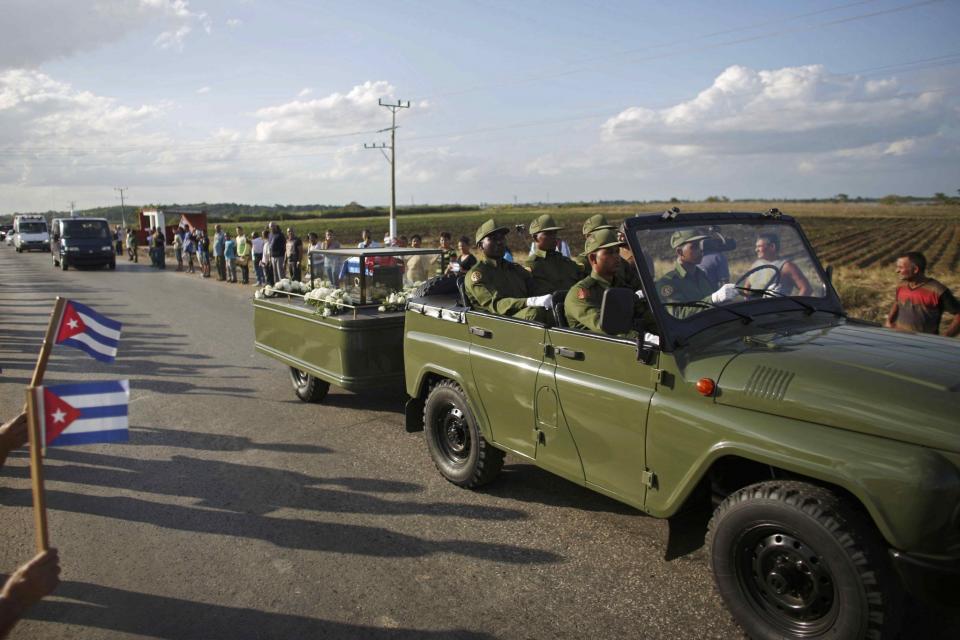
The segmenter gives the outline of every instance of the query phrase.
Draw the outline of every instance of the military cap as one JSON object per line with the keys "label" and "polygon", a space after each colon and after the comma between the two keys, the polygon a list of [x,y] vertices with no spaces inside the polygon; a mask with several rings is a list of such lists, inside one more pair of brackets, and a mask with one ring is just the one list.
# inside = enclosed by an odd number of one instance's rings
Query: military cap
{"label": "military cap", "polygon": [[622,246],[626,244],[619,239],[616,232],[612,229],[601,229],[591,234],[587,239],[584,251],[581,255],[586,256],[600,249],[618,246]]}
{"label": "military cap", "polygon": [[587,219],[582,228],[582,235],[587,236],[596,230],[605,229],[616,229],[612,224],[611,226],[603,214],[597,214]]}
{"label": "military cap", "polygon": [[709,236],[699,229],[683,229],[677,231],[672,234],[670,242],[672,248],[675,249],[686,243],[707,239]]}
{"label": "military cap", "polygon": [[558,226],[550,214],[543,214],[530,223],[529,228],[529,232],[531,235],[535,235],[540,232],[560,230],[564,227]]}
{"label": "military cap", "polygon": [[480,225],[476,232],[476,244],[479,245],[484,238],[496,232],[501,231],[505,233],[509,232],[509,227],[498,226],[492,218]]}

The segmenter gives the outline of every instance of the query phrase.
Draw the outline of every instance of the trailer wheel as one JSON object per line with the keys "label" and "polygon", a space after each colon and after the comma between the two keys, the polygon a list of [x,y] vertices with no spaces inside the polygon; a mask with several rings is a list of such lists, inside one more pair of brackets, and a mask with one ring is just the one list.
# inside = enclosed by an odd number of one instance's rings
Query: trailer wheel
{"label": "trailer wheel", "polygon": [[296,368],[290,366],[290,376],[293,387],[296,394],[299,399],[305,402],[318,403],[323,401],[327,394],[329,389],[329,383]]}
{"label": "trailer wheel", "polygon": [[481,435],[477,423],[468,406],[464,392],[455,382],[444,380],[433,387],[426,400],[424,408],[424,431],[428,450],[439,472],[450,482],[464,488],[475,488],[492,481],[498,474],[503,464],[504,452],[491,446]]}
{"label": "trailer wheel", "polygon": [[774,481],[751,485],[730,495],[716,510],[710,523],[706,541],[716,585],[733,616],[751,638],[774,639],[872,638],[878,640],[895,637],[899,628],[902,600],[900,586],[893,574],[880,539],[867,518],[838,495],[825,488],[794,481]]}

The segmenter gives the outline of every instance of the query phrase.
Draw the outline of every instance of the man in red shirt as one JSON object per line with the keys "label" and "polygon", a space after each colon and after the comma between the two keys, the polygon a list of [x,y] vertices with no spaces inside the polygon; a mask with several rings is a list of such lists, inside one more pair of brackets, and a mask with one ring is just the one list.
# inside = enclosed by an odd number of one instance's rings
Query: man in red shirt
{"label": "man in red shirt", "polygon": [[960,304],[949,289],[941,283],[925,275],[926,259],[921,252],[907,252],[897,257],[896,270],[902,283],[897,289],[895,301],[887,318],[886,326],[901,331],[920,333],[938,334],[943,311],[954,314],[954,319],[945,332],[946,337],[956,336],[960,331]]}

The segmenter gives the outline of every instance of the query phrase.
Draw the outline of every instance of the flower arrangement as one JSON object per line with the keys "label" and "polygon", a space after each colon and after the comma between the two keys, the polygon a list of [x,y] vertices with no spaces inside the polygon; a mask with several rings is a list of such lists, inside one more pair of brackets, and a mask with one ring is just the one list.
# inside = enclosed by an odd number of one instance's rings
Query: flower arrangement
{"label": "flower arrangement", "polygon": [[385,312],[403,311],[406,307],[406,303],[418,286],[418,283],[404,288],[402,290],[389,293],[383,300],[382,304],[378,307],[378,311]]}
{"label": "flower arrangement", "polygon": [[342,313],[348,306],[355,305],[356,301],[353,298],[346,290],[329,286],[321,286],[308,291],[303,297],[306,304],[313,306],[317,308],[317,312],[325,317]]}

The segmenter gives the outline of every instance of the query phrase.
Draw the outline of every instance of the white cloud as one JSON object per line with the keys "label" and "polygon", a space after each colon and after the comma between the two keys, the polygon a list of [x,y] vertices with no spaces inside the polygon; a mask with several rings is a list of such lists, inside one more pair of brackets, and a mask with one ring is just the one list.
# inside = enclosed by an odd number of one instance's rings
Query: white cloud
{"label": "white cloud", "polygon": [[760,71],[738,66],[728,68],[694,98],[663,108],[630,107],[609,118],[599,129],[595,143],[539,155],[519,165],[520,172],[534,180],[552,181],[556,184],[598,185],[601,194],[626,183],[637,197],[701,197],[713,193],[750,197],[805,196],[841,191],[875,195],[894,191],[919,194],[942,182],[960,163],[960,111],[944,92],[938,90],[905,92],[896,78],[867,80],[856,76],[831,74],[819,65]]}
{"label": "white cloud", "polygon": [[196,93],[201,95],[210,93],[211,89],[209,86],[205,86],[198,89],[197,89]]}
{"label": "white cloud", "polygon": [[227,27],[233,29],[240,27],[243,23],[242,19],[235,18],[231,18],[226,21]]}
{"label": "white cloud", "polygon": [[729,67],[716,78],[713,84],[691,100],[663,109],[629,108],[609,119],[602,127],[604,139],[611,142],[636,142],[672,155],[690,155],[695,152],[714,155],[767,154],[808,152],[821,153],[936,134],[948,115],[949,109],[941,95],[936,93],[904,94],[893,80],[869,81],[856,76],[830,74],[820,65],[757,71],[740,66]]}
{"label": "white cloud", "polygon": [[[389,124],[388,112],[377,104],[379,99],[392,97],[395,89],[386,81],[368,81],[344,94],[337,92],[323,98],[311,100],[296,100],[284,104],[259,109],[255,115],[260,119],[255,128],[256,140],[264,142],[285,142],[315,145],[323,142],[322,138],[350,132],[378,130]],[[344,144],[343,138],[330,138],[329,144]]]}
{"label": "white cloud", "polygon": [[312,94],[313,90],[310,88],[304,88],[298,93],[298,97],[305,97],[311,94]]}
{"label": "white cloud", "polygon": [[141,29],[152,28],[160,32],[155,38],[156,45],[163,48],[176,49],[183,46],[183,42],[194,26],[199,26],[209,33],[212,25],[206,13],[193,11],[187,0],[4,0],[0,25],[0,68],[36,67],[44,62],[92,50],[119,40]]}

